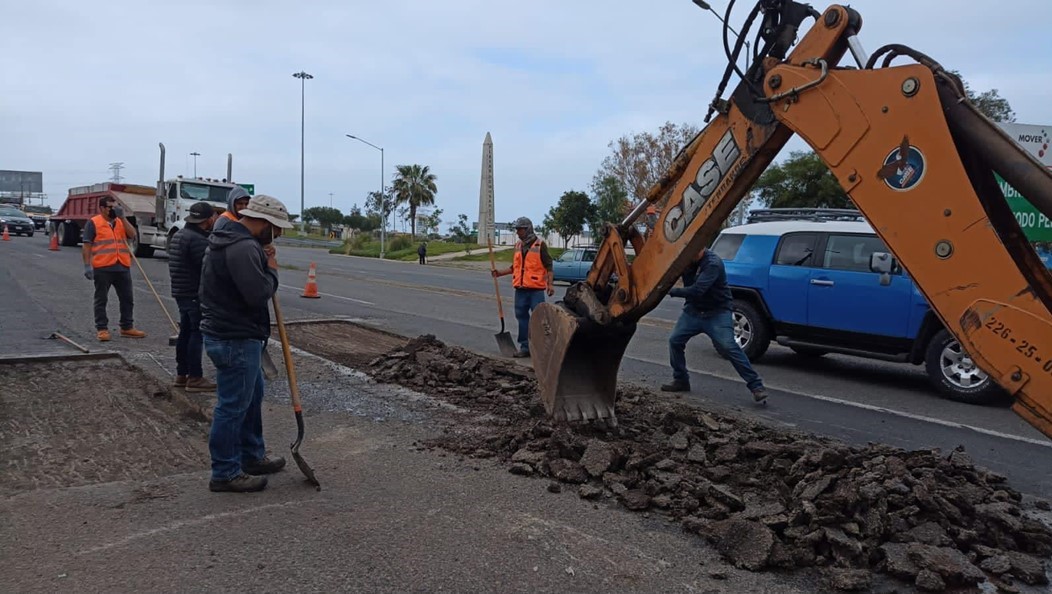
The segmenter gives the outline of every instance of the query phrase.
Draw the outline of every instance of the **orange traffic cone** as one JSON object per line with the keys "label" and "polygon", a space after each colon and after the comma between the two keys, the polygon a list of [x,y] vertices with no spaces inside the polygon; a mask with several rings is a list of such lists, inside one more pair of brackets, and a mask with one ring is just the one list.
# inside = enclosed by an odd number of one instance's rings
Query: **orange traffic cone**
{"label": "orange traffic cone", "polygon": [[308,274],[308,279],[304,291],[301,297],[310,298],[320,298],[317,288],[316,279],[316,266],[314,262],[311,262]]}
{"label": "orange traffic cone", "polygon": [[10,238],[8,230],[8,227],[5,223],[2,235],[2,240],[5,241],[10,241]]}
{"label": "orange traffic cone", "polygon": [[51,251],[59,251],[60,249],[59,247],[57,233],[51,233],[49,249]]}

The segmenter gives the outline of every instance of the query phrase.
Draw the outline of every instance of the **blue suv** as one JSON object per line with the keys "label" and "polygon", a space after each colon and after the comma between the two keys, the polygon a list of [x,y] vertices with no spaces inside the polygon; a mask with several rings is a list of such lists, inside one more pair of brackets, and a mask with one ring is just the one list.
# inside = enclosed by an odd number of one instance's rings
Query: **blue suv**
{"label": "blue suv", "polygon": [[923,365],[933,385],[950,399],[977,404],[991,403],[1005,397],[1005,392],[974,363],[955,338],[946,330],[906,271],[896,263],[886,246],[858,211],[834,209],[768,209],[751,211],[750,223],[724,229],[711,247],[725,262],[728,282],[735,298],[733,309],[736,339],[752,361],[761,358],[773,340],[803,356],[816,357],[830,352]]}

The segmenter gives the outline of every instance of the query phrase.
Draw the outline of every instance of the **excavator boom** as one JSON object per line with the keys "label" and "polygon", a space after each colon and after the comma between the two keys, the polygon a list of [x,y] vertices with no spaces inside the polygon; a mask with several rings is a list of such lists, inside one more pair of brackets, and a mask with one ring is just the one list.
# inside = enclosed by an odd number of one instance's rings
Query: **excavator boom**
{"label": "excavator boom", "polygon": [[[903,45],[884,46],[871,58],[863,54],[857,39],[862,17],[848,7],[833,4],[822,15],[797,2],[760,0],[750,17],[764,12],[765,50],[727,101],[715,100],[716,117],[681,153],[669,171],[625,221],[609,226],[587,281],[573,285],[562,302],[538,306],[530,322],[530,341],[541,397],[549,414],[558,419],[615,421],[616,374],[639,319],[658,305],[700,249],[711,244],[722,224],[792,135],[797,134],[815,150],[897,259],[907,269],[939,318],[983,370],[1017,398],[1014,410],[1045,434],[1052,437],[1052,279],[1026,240],[993,177],[994,170],[1028,197],[1039,210],[1052,218],[1052,175],[967,102],[962,84],[933,60]],[[647,206],[664,201],[654,232],[645,238],[635,229],[634,220]],[[813,15],[817,21],[786,58],[786,51],[802,19]],[[837,68],[838,61],[850,50],[861,68]],[[918,64],[890,66],[896,56],[914,57]],[[627,263],[625,243],[634,246],[637,258]],[[881,67],[874,67],[880,54],[887,55]]]}

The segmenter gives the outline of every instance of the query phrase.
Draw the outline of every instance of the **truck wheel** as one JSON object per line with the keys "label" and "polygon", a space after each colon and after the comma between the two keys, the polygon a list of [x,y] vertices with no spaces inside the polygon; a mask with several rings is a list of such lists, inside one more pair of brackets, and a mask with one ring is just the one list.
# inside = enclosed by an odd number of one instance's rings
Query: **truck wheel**
{"label": "truck wheel", "polygon": [[767,352],[771,340],[770,325],[764,316],[751,303],[735,299],[732,305],[732,318],[734,329],[735,339],[751,362],[758,360]]}
{"label": "truck wheel", "polygon": [[131,249],[136,257],[143,258],[149,258],[153,256],[154,252],[154,248],[140,243],[140,237],[138,233],[135,234],[137,235],[128,242]]}
{"label": "truck wheel", "polygon": [[75,224],[63,222],[59,224],[57,233],[58,233],[61,244],[66,247],[75,247],[79,242],[80,229]]}
{"label": "truck wheel", "polygon": [[926,352],[925,365],[929,380],[943,395],[952,400],[972,404],[992,404],[1006,397],[1006,392],[976,365],[957,340],[947,330],[942,329],[932,337]]}

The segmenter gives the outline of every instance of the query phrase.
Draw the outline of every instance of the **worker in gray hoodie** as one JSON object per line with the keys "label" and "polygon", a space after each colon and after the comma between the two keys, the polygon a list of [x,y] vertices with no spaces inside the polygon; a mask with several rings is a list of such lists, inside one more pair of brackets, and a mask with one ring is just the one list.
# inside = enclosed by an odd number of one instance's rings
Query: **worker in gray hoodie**
{"label": "worker in gray hoodie", "polygon": [[240,186],[236,186],[228,192],[227,208],[214,224],[213,231],[222,229],[229,222],[236,222],[240,219],[239,212],[246,207],[249,201],[250,197],[247,191]]}

